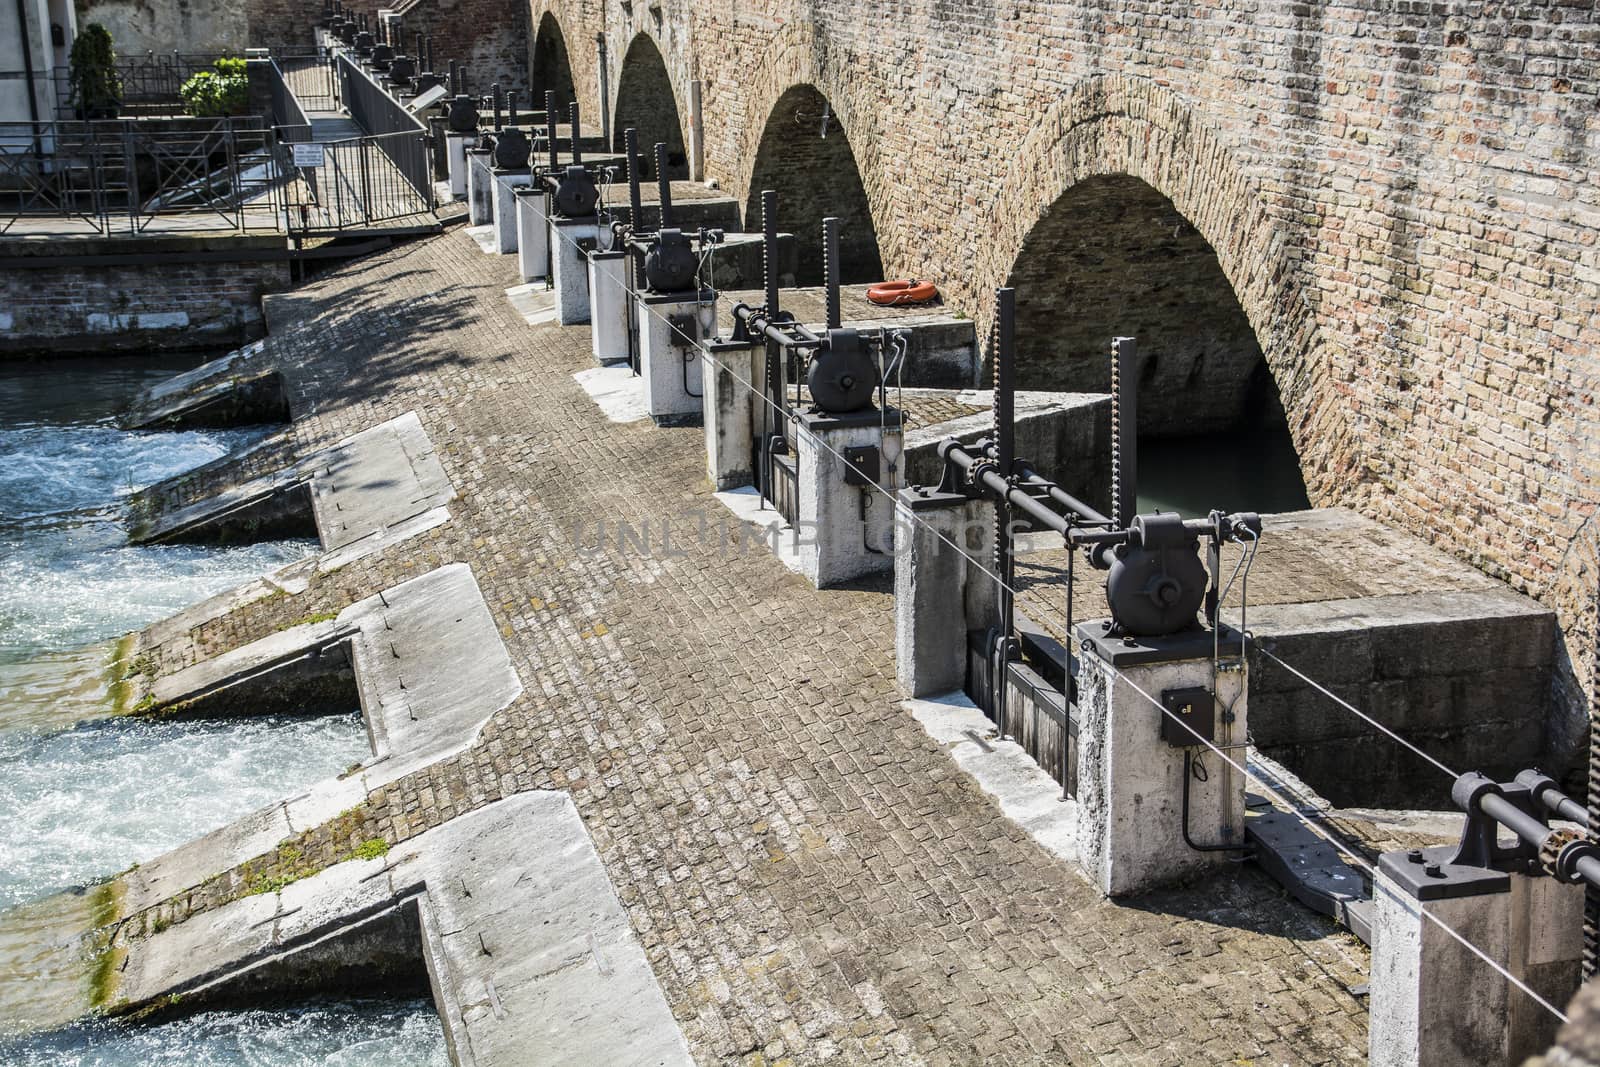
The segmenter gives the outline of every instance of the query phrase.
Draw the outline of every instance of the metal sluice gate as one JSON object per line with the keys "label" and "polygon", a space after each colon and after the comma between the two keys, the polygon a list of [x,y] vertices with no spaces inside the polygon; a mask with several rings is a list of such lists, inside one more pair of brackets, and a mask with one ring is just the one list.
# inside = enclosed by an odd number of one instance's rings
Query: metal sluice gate
{"label": "metal sluice gate", "polygon": [[[1186,520],[1174,513],[1137,514],[1136,344],[1132,337],[1112,341],[1112,508],[1109,516],[1071,494],[1015,453],[1015,290],[997,289],[990,343],[993,382],[991,435],[970,445],[948,437],[937,448],[945,467],[937,493],[985,501],[995,506],[988,580],[997,582],[997,607],[991,623],[968,630],[967,693],[1005,735],[1010,722],[1006,706],[1010,664],[1025,663],[1056,690],[1056,700],[1038,692],[1033,707],[1056,707],[1060,734],[1044,766],[1070,796],[1075,790],[1076,685],[1078,649],[1072,648],[1077,557],[1106,574],[1107,636],[1129,642],[1187,634],[1212,636],[1213,671],[1231,669],[1222,648],[1237,648],[1238,635],[1219,620],[1224,590],[1220,548],[1226,543],[1240,544],[1249,560],[1263,528],[1258,514],[1212,511],[1206,518]],[[1021,621],[1015,602],[1019,536],[1040,530],[1059,534],[1067,551],[1064,646]],[[1201,744],[1198,736],[1173,739],[1184,745]]]}

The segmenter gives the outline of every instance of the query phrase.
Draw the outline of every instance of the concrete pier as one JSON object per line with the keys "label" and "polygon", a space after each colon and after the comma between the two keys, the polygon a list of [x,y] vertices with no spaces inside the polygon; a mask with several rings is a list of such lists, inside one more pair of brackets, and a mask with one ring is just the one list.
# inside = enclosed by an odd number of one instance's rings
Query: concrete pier
{"label": "concrete pier", "polygon": [[[304,993],[332,975],[345,981],[402,969],[408,957],[426,969],[453,1062],[468,1067],[501,1067],[578,1062],[627,1065],[692,1064],[688,1048],[573,803],[563,792],[531,792],[484,807],[381,854],[353,856],[277,889],[250,894],[159,929],[119,935],[109,951],[118,959],[114,978],[102,988],[101,1011],[161,1018],[276,992]],[[541,917],[537,922],[507,922],[510,915]]]}

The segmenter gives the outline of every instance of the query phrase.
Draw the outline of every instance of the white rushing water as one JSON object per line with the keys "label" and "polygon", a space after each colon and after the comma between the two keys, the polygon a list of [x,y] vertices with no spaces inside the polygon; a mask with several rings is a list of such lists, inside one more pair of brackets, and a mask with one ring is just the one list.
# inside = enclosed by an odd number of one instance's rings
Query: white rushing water
{"label": "white rushing water", "polygon": [[[370,754],[359,715],[190,722],[92,721],[61,730],[62,707],[94,706],[103,691],[108,641],[315,551],[310,541],[231,546],[130,547],[122,523],[122,504],[133,490],[176,475],[259,440],[264,430],[123,433],[110,420],[138,391],[195,362],[122,358],[0,367],[0,813],[0,910],[121,871],[339,772]],[[434,1067],[446,1061],[440,1022],[427,1001],[324,1001],[273,1010],[207,1013],[149,1028],[94,1024],[0,1044],[0,1063],[61,1067],[128,1067],[169,1064],[187,1067]]]}
{"label": "white rushing water", "polygon": [[205,1013],[158,1026],[137,1029],[92,1023],[9,1044],[0,1039],[0,1054],[5,1062],[50,1067],[360,1067],[436,1067],[447,1062],[443,1033],[427,1000],[315,1001],[284,1010]]}

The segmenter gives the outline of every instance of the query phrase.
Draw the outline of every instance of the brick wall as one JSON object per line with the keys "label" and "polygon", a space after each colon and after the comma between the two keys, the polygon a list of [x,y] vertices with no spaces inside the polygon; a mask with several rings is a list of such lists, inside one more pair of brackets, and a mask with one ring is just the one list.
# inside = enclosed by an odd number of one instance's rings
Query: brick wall
{"label": "brick wall", "polygon": [[[799,285],[818,285],[823,279],[822,219],[831,215],[840,218],[840,276],[845,283],[877,282],[884,278],[874,219],[846,131],[834,116],[831,106],[813,86],[796,86],[783,95],[768,117],[749,185],[745,228],[756,231],[763,225],[759,204],[761,190],[771,189],[777,193],[779,230],[797,235]],[[826,114],[827,134],[821,135]]]}
{"label": "brick wall", "polygon": [[[615,56],[641,31],[657,42],[680,101],[692,79],[703,79],[707,176],[747,197],[763,133],[777,101],[794,85],[813,85],[831,101],[854,148],[888,274],[932,277],[985,325],[990,291],[1008,278],[1030,232],[1064,191],[1097,174],[1131,174],[1165,195],[1213,249],[1273,373],[1315,503],[1348,505],[1426,537],[1559,609],[1577,679],[1590,683],[1597,583],[1592,546],[1600,447],[1592,405],[1600,383],[1600,193],[1594,0],[1539,0],[1521,7],[1212,1],[1178,7],[1152,0],[1115,0],[1096,7],[1030,0],[950,0],[885,8],[852,0],[757,0],[739,5],[693,0],[663,8],[598,0],[535,0],[534,17],[553,11],[570,43],[604,32]],[[568,52],[584,106],[595,106],[593,49]]]}
{"label": "brick wall", "polygon": [[1086,179],[1065,193],[1030,232],[1016,260],[1008,283],[1017,289],[1018,382],[1021,388],[1102,392],[1110,388],[1110,338],[1136,336],[1139,362],[1139,426],[1142,436],[1178,436],[1283,424],[1283,413],[1257,339],[1211,247],[1165,197],[1138,179],[1112,176]]}
{"label": "brick wall", "polygon": [[[13,354],[49,351],[97,351],[117,349],[187,348],[241,344],[264,333],[261,296],[290,287],[287,261],[196,262],[209,250],[185,247],[168,248],[155,261],[76,264],[57,256],[46,267],[35,266],[45,258],[34,255],[12,258],[19,242],[2,242],[0,252],[0,353]],[[100,257],[118,258],[120,246],[138,244],[140,251],[155,252],[174,241],[149,239],[95,242]],[[238,242],[254,244],[253,238],[234,238]]]}
{"label": "brick wall", "polygon": [[646,34],[634,38],[624,53],[616,89],[613,134],[615,146],[620,149],[623,144],[623,131],[631,127],[637,129],[640,152],[653,163],[644,171],[647,178],[655,178],[653,149],[656,142],[667,145],[668,177],[674,180],[687,179],[689,171],[680,111],[674,88],[655,42]]}
{"label": "brick wall", "polygon": [[573,79],[567,56],[567,46],[557,21],[553,15],[547,13],[539,23],[538,33],[533,44],[531,60],[531,77],[532,99],[541,105],[547,91],[554,91],[558,102],[563,104],[574,99]]}

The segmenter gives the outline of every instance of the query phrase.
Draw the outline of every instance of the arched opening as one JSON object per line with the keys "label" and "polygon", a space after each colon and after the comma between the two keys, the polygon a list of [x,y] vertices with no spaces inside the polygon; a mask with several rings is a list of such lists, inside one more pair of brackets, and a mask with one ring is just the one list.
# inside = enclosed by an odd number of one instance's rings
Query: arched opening
{"label": "arched opening", "polygon": [[641,33],[634,38],[627,51],[621,68],[613,127],[615,149],[622,150],[625,129],[636,128],[641,155],[645,156],[642,177],[654,179],[653,148],[656,143],[666,143],[668,179],[679,180],[688,178],[688,160],[676,98],[664,60],[655,42],[646,34]]}
{"label": "arched opening", "polygon": [[784,92],[766,120],[752,173],[745,217],[746,230],[761,228],[760,193],[768,188],[777,192],[779,230],[795,234],[798,248],[798,285],[819,285],[823,277],[821,219],[831,216],[840,218],[841,281],[850,284],[883,280],[883,268],[872,213],[849,139],[827,99],[812,85],[797,85]]}
{"label": "arched opening", "polygon": [[547,12],[542,18],[534,42],[530,65],[532,74],[531,83],[533,107],[542,109],[546,92],[553,91],[559,105],[564,107],[575,99],[575,92],[565,39],[558,22],[552,13]]}
{"label": "arched opening", "polygon": [[1104,392],[1111,387],[1110,340],[1115,336],[1135,336],[1139,355],[1138,412],[1141,506],[1201,514],[1213,507],[1282,511],[1309,507],[1302,475],[1275,384],[1258,340],[1212,247],[1164,194],[1128,174],[1088,178],[1064,192],[1029,232],[1013,265],[1009,282],[1017,291],[1018,384],[1025,389]]}

